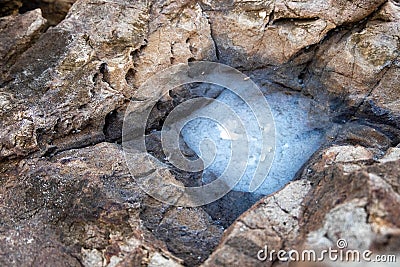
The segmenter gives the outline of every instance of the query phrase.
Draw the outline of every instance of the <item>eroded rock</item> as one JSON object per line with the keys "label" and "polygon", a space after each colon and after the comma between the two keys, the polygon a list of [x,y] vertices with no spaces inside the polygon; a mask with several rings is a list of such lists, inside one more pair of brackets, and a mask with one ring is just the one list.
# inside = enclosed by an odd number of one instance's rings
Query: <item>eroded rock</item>
{"label": "eroded rock", "polygon": [[273,261],[268,263],[263,262],[257,258],[259,251],[264,249],[266,245],[271,249],[278,251],[293,243],[299,234],[299,217],[301,216],[302,202],[304,198],[311,188],[309,181],[302,180],[290,183],[282,190],[275,194],[260,201],[241,216],[238,219],[225,233],[220,244],[203,265],[204,266],[272,266]]}

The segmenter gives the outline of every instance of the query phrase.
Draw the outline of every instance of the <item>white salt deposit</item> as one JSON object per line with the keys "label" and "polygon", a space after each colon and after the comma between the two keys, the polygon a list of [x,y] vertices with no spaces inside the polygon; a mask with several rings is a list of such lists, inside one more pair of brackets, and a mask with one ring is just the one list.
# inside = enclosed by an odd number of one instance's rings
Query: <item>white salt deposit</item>
{"label": "white salt deposit", "polygon": [[[264,195],[272,193],[280,189],[286,184],[293,179],[296,173],[311,155],[316,151],[323,141],[324,136],[323,132],[310,126],[308,112],[309,102],[307,98],[297,95],[287,95],[283,93],[273,93],[266,96],[274,117],[276,133],[276,140],[275,157],[271,168],[263,183],[254,193]],[[185,141],[203,160],[206,168],[203,173],[203,182],[207,183],[218,177],[223,173],[229,162],[231,154],[231,141],[238,137],[226,131],[224,125],[229,124],[229,121],[216,122],[201,116],[187,123],[182,130],[182,135]],[[252,178],[259,162],[265,160],[260,157],[262,148],[260,131],[267,126],[259,125],[249,106],[231,91],[225,89],[217,99],[217,100],[229,105],[240,117],[246,130],[249,144],[249,156],[245,173],[233,190],[247,192]],[[215,112],[215,107],[211,105],[202,108],[202,115],[208,111]],[[208,142],[203,142],[208,139],[214,143],[211,147]],[[271,147],[266,150],[273,152],[273,148]]]}

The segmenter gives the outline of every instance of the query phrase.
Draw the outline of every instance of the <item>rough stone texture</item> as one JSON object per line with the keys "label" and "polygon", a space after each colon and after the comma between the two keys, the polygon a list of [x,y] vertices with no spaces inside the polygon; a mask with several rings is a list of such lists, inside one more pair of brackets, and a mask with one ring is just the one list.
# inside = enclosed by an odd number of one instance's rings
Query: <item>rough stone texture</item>
{"label": "rough stone texture", "polygon": [[[136,185],[125,164],[122,151],[119,145],[107,143],[101,143],[91,147],[63,152],[49,159],[45,158],[29,159],[2,164],[1,175],[0,200],[2,204],[0,208],[2,230],[0,236],[1,243],[0,248],[1,253],[0,264],[6,266],[38,266],[43,264],[57,266],[79,266],[81,262],[86,266],[112,266],[117,263],[132,266],[143,264],[151,266],[181,266],[182,260],[176,258],[169,253],[167,249],[184,258],[187,265],[193,265],[205,260],[211,250],[219,241],[223,228],[215,224],[201,208],[191,209],[166,206],[150,198]],[[197,253],[198,248],[202,254]]]}
{"label": "rough stone texture", "polygon": [[[346,106],[342,106],[336,101],[329,102],[332,106],[336,105],[334,111],[338,114],[344,112],[348,118],[359,111],[360,106],[362,111],[356,115],[361,115],[394,125],[398,128],[399,124],[397,106],[393,94],[398,94],[397,78],[398,74],[399,44],[398,40],[400,32],[398,12],[400,8],[396,2],[388,1],[366,21],[353,28],[335,35],[319,47],[315,55],[315,59],[309,67],[309,72],[306,76],[307,92],[318,98],[323,98],[329,95],[329,101],[338,97]],[[327,89],[322,93],[320,87]]]}
{"label": "rough stone texture", "polygon": [[267,245],[271,249],[279,250],[285,248],[291,244],[299,234],[299,221],[300,212],[303,207],[302,202],[304,198],[311,188],[309,181],[301,180],[290,183],[282,190],[275,194],[260,201],[240,217],[237,220],[225,233],[219,246],[215,251],[202,266],[271,266],[273,262],[263,262],[257,259],[258,251],[262,249]]}
{"label": "rough stone texture", "polygon": [[[0,260],[2,266],[81,266],[81,264],[92,266],[121,262],[130,266],[159,260],[153,258],[161,253],[179,266],[178,261],[166,251],[166,246],[148,235],[144,242],[145,228],[141,228],[139,215],[144,194],[134,183],[124,163],[122,151],[116,144],[102,143],[93,147],[61,153],[49,160],[41,158],[10,162],[2,165],[1,196],[1,220],[2,230],[0,235],[1,243],[0,249],[2,256]],[[124,191],[129,192],[129,197],[122,198]],[[108,161],[109,157],[113,157],[114,161]]]}
{"label": "rough stone texture", "polygon": [[0,3],[0,17],[11,15],[15,15],[19,13],[24,13],[36,9],[41,8],[43,15],[47,20],[50,25],[56,25],[65,18],[65,17],[72,5],[76,0],[2,0]]}
{"label": "rough stone texture", "polygon": [[[2,60],[0,64],[0,85],[4,80],[4,75],[15,62],[18,56],[28,48],[40,35],[46,28],[46,21],[42,16],[40,9],[37,9],[21,15],[9,16],[0,18],[0,38],[1,42],[0,51],[0,56]],[[10,107],[6,105],[2,105],[2,113],[7,111]]]}
{"label": "rough stone texture", "polygon": [[[302,219],[302,232],[307,235],[306,246],[317,246],[322,244],[334,246],[336,241],[340,238],[344,238],[348,241],[350,249],[358,249],[362,250],[370,248],[383,252],[392,252],[400,242],[400,233],[398,217],[400,213],[399,206],[400,202],[399,187],[399,167],[400,157],[382,162],[378,162],[347,173],[337,169],[341,165],[325,168],[324,175],[319,177],[315,188],[312,193],[307,196],[305,203],[315,202],[318,198],[318,205],[306,205]],[[382,247],[382,244],[387,241],[389,243]],[[318,174],[311,179],[319,176]]]}
{"label": "rough stone texture", "polygon": [[[161,10],[155,5],[150,9],[150,4],[144,2],[126,3],[115,1],[100,3],[79,0],[72,8],[68,17],[55,27],[48,30],[26,52],[21,55],[7,74],[8,81],[1,90],[5,96],[5,106],[9,107],[6,114],[2,113],[3,126],[0,135],[2,139],[0,154],[0,158],[22,156],[37,151],[41,154],[84,145],[104,140],[103,130],[106,115],[124,105],[136,89],[126,81],[133,80],[142,82],[151,74],[174,63],[187,62],[190,58],[201,59],[212,59],[214,52],[209,32],[209,26],[198,5],[180,3],[181,8],[174,6],[170,11],[169,17],[172,21],[175,14],[185,14],[184,18],[178,18],[178,31],[164,21],[168,19],[161,5]],[[164,49],[167,42],[169,56],[165,56],[165,51],[155,52],[158,47]],[[146,23],[155,16],[150,25]],[[160,37],[161,32],[166,36]]]}
{"label": "rough stone texture", "polygon": [[[62,19],[72,1],[28,1],[39,6],[52,25],[63,19],[57,26],[49,28],[39,9],[16,15],[23,1],[3,1],[0,10],[0,20],[0,187],[0,266],[165,266],[198,265],[205,260],[204,266],[271,266],[271,262],[257,261],[257,252],[266,245],[271,249],[313,248],[320,249],[333,245],[338,238],[346,238],[351,248],[368,249],[382,253],[398,250],[400,242],[400,176],[399,38],[400,6],[395,0],[357,1],[258,1],[210,1],[168,0],[138,1],[113,0],[101,1],[78,0]],[[206,208],[186,209],[161,204],[144,194],[137,186],[127,170],[119,145],[103,142],[120,140],[122,119],[128,102],[142,83],[158,71],[177,63],[186,63],[194,60],[216,60],[244,70],[258,83],[274,90],[282,88],[299,91],[314,99],[314,108],[326,110],[330,115],[315,122],[326,128],[332,121],[339,122],[329,132],[327,142],[310,160],[298,174],[298,179],[280,191],[261,200],[234,222],[210,257],[205,259],[217,244],[222,232],[245,205],[243,200],[252,197],[232,194]],[[199,182],[198,174],[183,173],[169,166],[159,146],[159,132],[155,131],[148,135],[149,151],[157,167],[157,173],[177,183],[195,185]],[[187,98],[194,97],[185,87],[161,98],[152,113],[148,128],[158,130],[168,111]],[[147,154],[134,159],[139,171],[144,173],[147,167],[140,163]],[[217,90],[203,94],[219,95]],[[188,148],[187,155],[196,156]]]}
{"label": "rough stone texture", "polygon": [[[45,33],[24,53],[20,56],[8,73],[11,81],[2,88],[2,92],[7,94],[10,108],[6,114],[2,113],[3,126],[1,131],[2,145],[0,157],[23,155],[40,150],[41,154],[51,150],[63,149],[73,146],[80,146],[104,139],[103,132],[104,119],[106,115],[124,102],[125,95],[129,89],[124,79],[125,73],[132,63],[130,53],[141,45],[147,30],[146,21],[148,7],[140,3],[124,6],[111,2],[104,4],[80,1],[72,9],[67,19]],[[95,19],[102,14],[121,21],[117,24],[110,20]],[[60,140],[67,135],[66,141]]]}
{"label": "rough stone texture", "polygon": [[378,6],[385,2],[384,0],[366,1],[331,1],[289,1],[285,0],[255,1],[247,1],[235,0],[233,1],[203,1],[211,22],[213,32],[221,59],[233,66],[251,66],[255,68],[262,66],[283,64],[307,46],[313,45],[321,41],[330,30],[344,24],[358,21],[364,18],[374,11]]}
{"label": "rough stone texture", "polygon": [[192,60],[215,60],[215,49],[208,20],[200,6],[192,1],[173,1],[157,1],[152,7],[149,26],[149,33],[145,43],[140,50],[134,53],[134,67],[128,74],[127,79],[131,80],[131,85],[137,88],[152,75],[161,70],[178,63],[186,63]]}

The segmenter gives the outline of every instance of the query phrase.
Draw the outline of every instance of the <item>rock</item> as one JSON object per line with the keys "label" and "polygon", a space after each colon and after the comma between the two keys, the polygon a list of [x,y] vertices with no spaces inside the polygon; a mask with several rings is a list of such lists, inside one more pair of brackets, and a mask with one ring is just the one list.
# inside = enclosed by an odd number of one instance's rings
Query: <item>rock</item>
{"label": "rock", "polygon": [[[9,110],[4,118],[4,125],[1,135],[3,139],[0,157],[9,157],[22,156],[36,151],[40,154],[47,153],[98,142],[104,140],[103,129],[106,115],[123,106],[135,90],[135,85],[128,84],[133,75],[136,86],[158,70],[180,62],[186,63],[190,59],[211,59],[215,54],[208,24],[198,5],[186,6],[166,12],[161,7],[153,6],[150,12],[150,6],[140,2],[126,6],[116,1],[103,4],[86,1],[79,1],[72,8],[68,17],[55,27],[50,29],[40,37],[38,41],[19,57],[7,74],[9,82],[1,89],[8,97],[9,106],[19,106]],[[179,19],[176,31],[167,23],[168,19],[174,20],[174,14],[185,14],[185,19]],[[164,52],[155,53],[157,47],[165,48],[167,43],[169,56],[164,58]],[[102,13],[112,19],[97,22]],[[148,25],[149,18],[157,17]],[[171,53],[171,46],[175,47]]]}
{"label": "rock", "polygon": [[380,159],[380,162],[386,163],[384,162],[394,161],[399,157],[400,149],[399,147],[395,147],[395,148],[392,147],[391,149],[390,147],[384,156],[384,157]]}
{"label": "rock", "polygon": [[[369,249],[375,253],[388,254],[397,253],[400,242],[399,209],[400,205],[399,176],[400,157],[399,54],[399,4],[396,0],[352,1],[318,1],[254,0],[210,1],[168,0],[136,1],[114,0],[101,1],[79,0],[62,0],[13,1],[5,0],[0,9],[0,105],[0,266],[171,266],[194,265],[215,266],[281,266],[279,262],[257,259],[268,249],[323,249],[335,246],[338,239],[346,239],[350,249]],[[161,203],[145,194],[136,182],[146,182],[150,187],[157,177],[166,180],[152,189],[176,201],[182,192],[170,190],[168,183],[190,186],[201,185],[200,173],[183,172],[170,165],[161,148],[160,129],[168,113],[183,101],[201,95],[217,98],[222,88],[188,85],[179,87],[160,98],[148,121],[148,153],[135,154],[132,161],[137,180],[129,172],[120,145],[112,143],[120,141],[123,118],[127,105],[143,82],[159,71],[178,63],[188,63],[202,60],[220,61],[242,70],[263,87],[266,94],[284,89],[297,91],[310,99],[311,112],[325,111],[329,115],[315,118],[314,124],[329,130],[326,141],[297,174],[296,179],[279,191],[264,197],[235,192],[202,208],[181,208]],[[186,156],[197,158],[196,154],[182,142]],[[153,98],[154,89],[142,93],[144,99]],[[152,166],[143,163],[150,157]],[[259,201],[241,215],[255,201]]]}
{"label": "rock", "polygon": [[399,66],[395,66],[390,68],[385,72],[383,76],[377,85],[365,99],[357,115],[361,117],[366,117],[374,121],[384,121],[389,124],[399,129],[400,121],[400,106],[397,98],[399,85],[397,78],[400,72]]}
{"label": "rock", "polygon": [[187,0],[182,1],[168,1],[165,3],[156,1],[152,7],[149,25],[149,33],[147,38],[141,49],[137,51],[133,54],[134,66],[130,71],[127,78],[131,83],[134,88],[138,87],[152,75],[175,64],[182,63],[186,63],[193,60],[207,60],[211,61],[216,59],[215,49],[208,20],[200,5]]}
{"label": "rock", "polygon": [[[1,132],[2,146],[0,157],[13,157],[37,151],[41,154],[100,141],[104,139],[103,130],[105,116],[124,103],[125,96],[130,90],[124,78],[132,63],[131,52],[139,48],[147,31],[146,22],[148,7],[139,3],[125,7],[111,2],[103,4],[80,1],[71,10],[72,15],[55,27],[48,30],[24,53],[17,60],[8,73],[12,80],[0,90],[12,100],[10,105],[15,107],[2,115],[3,125]],[[106,14],[112,18],[118,19],[119,25],[110,20],[98,22],[96,18],[101,14]],[[122,26],[124,19],[126,24]]]}
{"label": "rock", "polygon": [[[388,1],[368,20],[357,26],[329,39],[320,46],[311,65],[305,82],[308,86],[307,92],[321,99],[329,95],[327,103],[337,115],[343,113],[349,118],[356,113],[356,115],[375,119],[375,121],[384,121],[398,127],[398,116],[396,102],[390,95],[397,92],[396,77],[399,53],[398,54],[399,19],[397,15],[399,7],[394,1]],[[320,87],[326,88],[326,92],[321,93]],[[382,103],[383,98],[389,105]]]}
{"label": "rock", "polygon": [[[54,266],[63,266],[64,263],[55,261],[57,257],[62,257],[73,266],[82,262],[88,266],[107,264],[124,264],[131,267],[133,263],[145,263],[151,266],[163,266],[163,264],[180,264],[184,258],[186,264],[197,265],[206,259],[212,250],[218,243],[224,228],[216,224],[208,214],[200,208],[179,208],[163,204],[147,196],[137,184],[127,169],[121,147],[117,144],[101,143],[91,147],[62,152],[50,158],[41,158],[29,159],[2,164],[2,185],[0,193],[2,204],[0,211],[4,215],[1,220],[2,232],[0,239],[4,241],[0,247],[0,251],[9,251],[10,255],[1,259],[1,265],[9,265],[13,262],[22,266],[43,263],[47,264],[46,257],[47,253],[54,253]],[[53,243],[52,252],[44,249],[48,243]],[[159,171],[164,173],[168,171],[160,162]],[[169,253],[168,249],[181,258],[179,259]],[[170,180],[175,177],[171,171]],[[18,229],[18,225],[24,228]]]}
{"label": "rock", "polygon": [[301,203],[311,187],[310,182],[303,180],[290,183],[282,190],[271,196],[261,200],[241,216],[238,219],[225,233],[219,245],[213,253],[202,266],[272,266],[272,262],[263,262],[257,258],[259,251],[264,249],[267,244],[270,250],[274,249],[277,251],[292,243],[298,235],[299,229],[299,224],[298,220],[302,206]]}
{"label": "rock", "polygon": [[235,67],[251,66],[252,69],[263,66],[278,65],[285,63],[303,49],[320,42],[330,30],[346,23],[351,23],[361,20],[370,14],[385,1],[381,0],[371,1],[362,1],[362,3],[314,1],[288,1],[284,0],[270,1],[244,1],[237,0],[228,2],[218,1],[203,1],[204,8],[210,19],[213,34],[219,53],[219,57],[223,62]]}
{"label": "rock", "polygon": [[[395,244],[398,244],[400,237],[398,218],[400,210],[398,209],[400,200],[398,188],[399,178],[398,171],[399,157],[385,162],[364,166],[349,173],[343,173],[340,164],[326,168],[321,176],[317,179],[315,188],[307,197],[304,202],[306,207],[301,220],[302,230],[302,237],[306,237],[305,242],[299,241],[303,247],[310,247],[316,249],[326,248],[326,245],[335,246],[338,239],[345,239],[348,243],[348,248],[362,251],[368,249],[376,253],[383,254],[393,253]],[[391,239],[386,245],[382,244],[388,239]],[[307,205],[316,202],[318,201],[317,205]],[[316,173],[314,179],[321,174]]]}
{"label": "rock", "polygon": [[[169,262],[178,265],[181,261],[169,254],[161,241],[157,241],[140,223],[140,208],[146,196],[135,184],[124,163],[122,151],[117,145],[102,143],[86,149],[72,150],[59,154],[51,159],[33,159],[2,165],[2,185],[0,193],[2,202],[1,211],[4,215],[1,220],[2,229],[0,250],[8,255],[1,257],[1,265],[7,266],[14,265],[24,266],[50,264],[57,266],[79,266],[81,262],[91,266],[120,262],[127,264],[147,262],[157,267],[157,262]],[[166,259],[160,259],[161,255],[165,255]],[[115,161],[108,161],[111,156]],[[147,235],[146,241],[142,238]]]}
{"label": "rock", "polygon": [[[4,75],[22,53],[31,46],[46,29],[47,24],[45,19],[42,16],[40,9],[37,9],[21,15],[15,15],[4,17],[0,19],[0,38],[1,42],[0,49],[0,56],[3,60],[0,64],[0,84],[4,83]],[[7,111],[6,109],[12,108],[8,105],[4,103],[2,113]],[[6,95],[3,101],[7,101]]]}
{"label": "rock", "polygon": [[50,25],[56,25],[65,18],[65,17],[72,5],[76,0],[15,0],[2,0],[2,6],[0,9],[0,17],[11,15],[15,15],[19,13],[23,13],[40,8],[43,13],[43,17],[47,20]]}
{"label": "rock", "polygon": [[[209,255],[210,249],[217,245],[224,229],[220,226],[213,224],[211,218],[200,208],[186,209],[177,207],[169,210],[165,213],[156,230],[159,238],[165,241],[169,250],[170,251],[180,258],[185,259],[185,265],[192,266],[198,265],[206,259]],[[181,236],[185,236],[185,238],[181,238]]]}
{"label": "rock", "polygon": [[44,16],[48,21],[50,25],[56,25],[63,20],[68,12],[72,5],[76,0],[29,0],[22,0],[23,4],[21,8],[20,7],[20,12],[25,12],[28,10],[39,8],[42,10]]}

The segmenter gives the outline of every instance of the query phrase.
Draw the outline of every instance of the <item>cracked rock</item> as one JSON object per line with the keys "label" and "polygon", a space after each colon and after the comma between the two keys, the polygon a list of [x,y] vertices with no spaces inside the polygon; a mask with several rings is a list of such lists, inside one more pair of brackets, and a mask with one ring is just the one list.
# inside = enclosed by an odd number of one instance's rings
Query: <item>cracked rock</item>
{"label": "cracked rock", "polygon": [[[156,0],[144,1],[112,0],[102,1],[80,0],[40,0],[32,1],[4,0],[0,8],[0,228],[0,266],[284,266],[277,258],[259,260],[264,250],[316,249],[336,248],[338,239],[346,239],[349,249],[368,250],[378,254],[398,254],[400,245],[400,128],[399,75],[400,5],[396,0],[348,1],[231,0],[227,1]],[[184,172],[171,165],[162,149],[160,131],[168,113],[185,100],[199,96],[218,97],[222,88],[188,85],[177,88],[160,98],[150,115],[146,136],[147,152],[138,153],[132,158],[133,174],[128,170],[120,143],[123,119],[129,102],[143,83],[150,77],[171,66],[202,60],[216,61],[238,68],[263,88],[265,94],[284,91],[289,98],[294,92],[310,99],[310,114],[321,110],[329,115],[315,118],[312,123],[327,131],[326,141],[297,173],[296,178],[279,191],[263,197],[248,193],[232,192],[216,202],[203,207],[191,208],[177,207],[161,203],[146,194],[136,182],[146,182],[150,186],[153,178],[162,177],[166,183],[153,188],[153,192],[177,200],[182,192],[169,190],[168,183],[190,186],[201,185],[201,173]],[[143,99],[134,99],[142,109],[157,90],[142,91]],[[196,154],[180,139],[185,155],[196,159]],[[150,157],[153,167],[143,163]]]}

